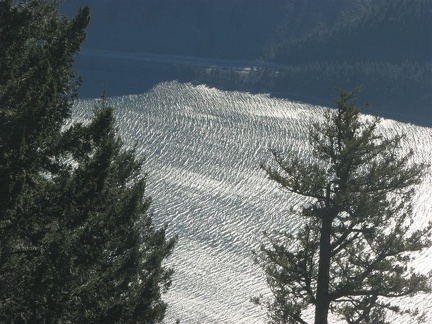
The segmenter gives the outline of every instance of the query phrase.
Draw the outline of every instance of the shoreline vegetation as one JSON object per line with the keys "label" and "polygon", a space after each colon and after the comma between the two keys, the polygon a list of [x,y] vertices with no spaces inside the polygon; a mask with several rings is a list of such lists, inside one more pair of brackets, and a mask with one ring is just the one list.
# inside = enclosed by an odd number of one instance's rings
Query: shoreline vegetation
{"label": "shoreline vegetation", "polygon": [[[329,106],[332,102],[328,95],[338,86],[342,84],[349,88],[360,87],[363,91],[359,96],[359,102],[368,97],[371,105],[367,112],[376,115],[422,126],[432,127],[432,116],[425,116],[430,108],[429,102],[431,96],[427,90],[429,86],[428,75],[432,73],[432,65],[407,62],[401,65],[369,62],[359,64],[316,63],[296,66],[289,66],[256,60],[228,60],[148,53],[132,53],[91,49],[85,49],[78,55],[76,66],[84,78],[80,93],[82,98],[94,98],[100,96],[100,89],[97,85],[104,84],[111,96],[116,96],[141,93],[147,91],[160,82],[174,80],[196,84],[203,84],[223,90],[256,93],[266,93],[273,97],[284,98],[318,105]],[[418,77],[402,81],[406,74],[416,75]],[[411,96],[405,95],[408,88]],[[390,80],[388,74],[394,75]],[[113,75],[107,79],[107,74]]]}
{"label": "shoreline vegetation", "polygon": [[[369,100],[374,114],[432,128],[432,22],[430,14],[432,0],[323,0],[318,2],[311,0],[218,0],[177,0],[143,1],[125,0],[120,3],[114,1],[76,0],[63,3],[62,9],[67,15],[83,4],[90,4],[92,19],[84,49],[99,49],[106,52],[127,54],[129,61],[118,57],[77,56],[86,67],[80,70],[88,87],[92,78],[100,82],[89,87],[100,87],[93,90],[93,96],[99,96],[101,84],[106,84],[109,95],[140,93],[160,82],[172,80],[204,84],[224,90],[235,90],[256,93],[267,93],[327,105],[332,101],[328,94],[333,93],[337,87],[345,89],[361,88],[359,103]],[[147,53],[150,61],[137,61],[137,53]],[[81,90],[81,96],[88,96],[88,88]]]}

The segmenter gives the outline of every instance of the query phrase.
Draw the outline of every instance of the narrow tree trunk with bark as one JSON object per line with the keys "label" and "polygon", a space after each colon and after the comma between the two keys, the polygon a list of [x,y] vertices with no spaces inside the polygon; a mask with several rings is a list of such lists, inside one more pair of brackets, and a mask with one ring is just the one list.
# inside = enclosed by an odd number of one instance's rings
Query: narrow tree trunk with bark
{"label": "narrow tree trunk with bark", "polygon": [[319,260],[318,279],[315,310],[315,324],[327,324],[329,320],[327,320],[330,302],[329,295],[329,287],[330,275],[329,277],[331,254],[331,245],[330,239],[332,223],[332,218],[328,215],[324,215],[322,219],[322,224],[320,234],[320,249]]}

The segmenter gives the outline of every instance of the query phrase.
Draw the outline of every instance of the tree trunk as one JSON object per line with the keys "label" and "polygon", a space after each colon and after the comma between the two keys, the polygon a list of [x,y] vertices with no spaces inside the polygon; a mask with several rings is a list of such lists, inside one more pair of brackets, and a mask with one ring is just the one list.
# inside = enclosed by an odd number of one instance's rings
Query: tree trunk
{"label": "tree trunk", "polygon": [[329,284],[330,278],[329,276],[331,253],[330,239],[332,223],[332,218],[328,215],[324,215],[322,222],[320,233],[320,241],[319,264],[318,275],[317,290],[315,310],[315,324],[328,324],[328,314],[330,302],[329,297]]}

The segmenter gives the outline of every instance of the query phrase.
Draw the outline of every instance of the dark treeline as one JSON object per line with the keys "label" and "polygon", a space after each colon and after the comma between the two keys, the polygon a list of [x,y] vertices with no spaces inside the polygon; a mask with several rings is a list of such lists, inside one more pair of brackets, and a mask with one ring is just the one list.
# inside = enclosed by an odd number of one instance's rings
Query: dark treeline
{"label": "dark treeline", "polygon": [[370,8],[358,16],[344,23],[318,30],[299,39],[289,39],[278,44],[272,51],[270,59],[290,66],[290,75],[285,79],[288,88],[302,92],[312,88],[317,96],[329,91],[328,86],[346,84],[351,87],[357,85],[362,87],[366,96],[381,113],[386,116],[430,126],[432,122],[432,94],[432,70],[431,66],[432,50],[432,39],[431,0],[412,1],[400,0],[391,1],[385,0]]}
{"label": "dark treeline", "polygon": [[[353,88],[360,85],[363,95],[358,99],[368,98],[377,112],[384,116],[428,126],[432,126],[432,23],[431,14],[432,0],[378,0],[374,1],[334,0],[313,1],[287,0],[178,0],[144,1],[126,0],[121,2],[103,3],[96,1],[88,1],[94,15],[85,46],[127,52],[136,51],[233,60],[241,59],[270,61],[279,64],[279,68],[270,69],[254,69],[246,75],[232,70],[214,69],[211,73],[206,69],[194,66],[175,68],[171,72],[163,71],[169,78],[201,82],[224,89],[274,93],[303,100],[314,98],[314,102],[328,104],[328,93],[332,93],[335,87]],[[85,0],[67,4],[66,11]]]}
{"label": "dark treeline", "polygon": [[432,126],[431,110],[431,85],[432,66],[421,64],[417,62],[407,62],[400,64],[395,64],[379,62],[367,62],[351,64],[345,63],[314,62],[309,64],[286,66],[276,69],[252,69],[248,72],[217,69],[207,70],[197,67],[177,68],[176,77],[182,81],[196,80],[225,90],[234,90],[247,91],[255,93],[267,92],[277,97],[283,97],[323,105],[332,104],[327,94],[333,92],[336,84],[348,88],[360,87],[363,91],[358,96],[359,100],[370,103],[371,107],[366,111],[385,117],[426,126]]}
{"label": "dark treeline", "polygon": [[[355,7],[353,3],[346,2],[344,8],[339,1],[339,10],[335,10],[332,17],[329,12],[331,7],[329,2],[326,16],[324,7],[319,6],[308,14],[317,20],[317,11],[322,13],[322,17],[337,18],[333,24],[323,19],[315,21],[315,25],[300,35],[295,35],[287,26],[279,35],[280,41],[267,48],[264,54],[266,60],[281,64],[280,68],[271,70],[253,69],[247,76],[230,71],[215,71],[210,75],[203,73],[195,73],[197,79],[227,89],[238,89],[252,91],[266,91],[276,94],[290,96],[294,95],[306,100],[326,104],[326,96],[334,87],[342,85],[349,88],[359,86],[364,90],[360,100],[368,98],[374,108],[373,112],[384,116],[428,126],[432,125],[432,64],[432,21],[430,17],[431,0],[407,1],[403,0],[389,1],[376,1],[374,6],[365,1],[362,7]],[[292,7],[302,13],[299,3],[292,1]],[[291,28],[296,26],[291,21]]]}
{"label": "dark treeline", "polygon": [[432,41],[431,0],[423,0],[409,1],[403,0],[377,1],[377,5],[345,22],[321,28],[300,38],[286,38],[276,45],[267,59],[286,64],[302,64],[315,61],[338,62],[345,62],[350,63],[375,61],[393,63],[402,63],[408,61],[413,61],[425,63],[430,63],[432,56]]}
{"label": "dark treeline", "polygon": [[92,9],[93,15],[86,44],[91,47],[125,51],[140,51],[167,54],[229,59],[273,59],[271,53],[291,39],[302,39],[316,31],[329,28],[355,19],[370,8],[373,1],[335,0],[314,1],[310,0],[198,0],[149,0],[99,1],[78,0],[64,3],[64,11],[74,13],[72,9],[88,3]]}

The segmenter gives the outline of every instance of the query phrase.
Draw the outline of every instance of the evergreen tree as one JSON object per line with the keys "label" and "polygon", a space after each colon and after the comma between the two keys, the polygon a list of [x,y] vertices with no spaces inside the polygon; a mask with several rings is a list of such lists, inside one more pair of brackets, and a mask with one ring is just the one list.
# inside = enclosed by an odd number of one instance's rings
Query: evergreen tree
{"label": "evergreen tree", "polygon": [[150,199],[143,200],[145,188],[145,180],[142,176],[142,161],[136,159],[134,150],[123,150],[121,140],[116,134],[112,109],[107,106],[104,97],[90,125],[76,124],[65,132],[63,145],[70,151],[72,160],[67,161],[70,170],[56,179],[59,189],[56,205],[67,232],[62,240],[72,257],[68,271],[72,271],[69,287],[72,298],[68,300],[68,311],[64,320],[76,323],[87,322],[110,323],[159,323],[164,317],[166,305],[161,299],[161,293],[166,291],[171,283],[172,270],[162,267],[162,261],[170,255],[175,245],[175,238],[166,240],[165,229],[154,229],[151,216],[147,211]]}
{"label": "evergreen tree", "polygon": [[[58,142],[65,119],[69,117],[72,103],[76,93],[78,81],[72,69],[73,58],[85,37],[85,29],[89,21],[89,9],[84,7],[74,18],[68,19],[59,16],[55,4],[47,1],[22,1],[2,0],[0,4],[0,266],[0,322],[29,321],[54,321],[56,312],[62,309],[62,291],[54,286],[54,278],[59,276],[50,264],[45,264],[44,259],[47,235],[53,228],[53,221],[46,211],[51,205],[52,183],[47,180],[60,172]],[[52,284],[45,282],[49,277]]]}
{"label": "evergreen tree", "polygon": [[167,305],[161,301],[161,294],[169,287],[172,270],[162,266],[162,261],[171,254],[176,238],[168,240],[165,235],[165,228],[155,229],[147,211],[150,201],[144,198],[145,179],[141,174],[142,161],[136,159],[133,150],[125,150],[116,133],[112,111],[103,100],[92,122],[87,125],[77,124],[66,129],[79,81],[72,69],[73,59],[85,37],[85,30],[89,22],[89,8],[81,8],[74,18],[67,18],[58,14],[58,1],[32,0],[22,1],[0,0],[0,323],[66,323],[93,322],[108,323],[161,322]]}
{"label": "evergreen tree", "polygon": [[312,160],[306,161],[296,157],[285,158],[273,150],[277,167],[263,166],[269,177],[281,185],[283,189],[306,198],[305,204],[299,214],[304,220],[304,225],[297,233],[284,234],[283,238],[270,238],[270,246],[263,245],[260,252],[256,253],[256,261],[265,271],[268,283],[274,296],[274,301],[254,300],[267,307],[270,320],[274,323],[306,323],[301,313],[308,307],[315,307],[315,324],[327,324],[329,311],[350,323],[384,323],[387,310],[400,314],[408,311],[392,305],[392,298],[430,291],[428,277],[414,272],[407,264],[412,260],[411,252],[430,246],[431,225],[421,230],[409,229],[412,222],[411,198],[414,192],[413,185],[418,184],[425,165],[412,162],[412,151],[406,154],[401,153],[401,145],[404,136],[387,137],[377,131],[378,119],[369,120],[362,118],[355,102],[355,92],[339,91],[340,97],[337,101],[337,110],[326,113],[324,122],[312,125],[309,139],[313,154]]}

